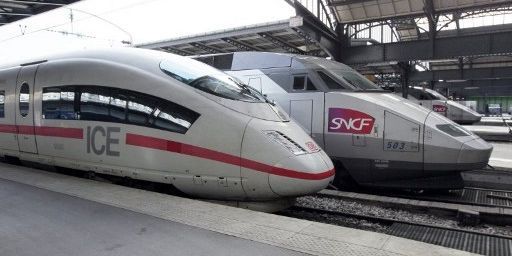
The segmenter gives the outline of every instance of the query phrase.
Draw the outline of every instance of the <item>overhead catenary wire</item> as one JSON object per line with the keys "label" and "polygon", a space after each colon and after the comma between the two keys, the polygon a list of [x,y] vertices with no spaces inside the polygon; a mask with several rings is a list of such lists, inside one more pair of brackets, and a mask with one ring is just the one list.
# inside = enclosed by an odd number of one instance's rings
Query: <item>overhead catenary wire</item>
{"label": "overhead catenary wire", "polygon": [[133,38],[131,34],[126,30],[120,26],[112,22],[105,18],[101,17],[101,16],[114,13],[141,5],[145,5],[154,2],[161,1],[163,0],[146,0],[138,2],[118,8],[112,9],[98,14],[94,14],[88,11],[82,10],[75,8],[65,6],[60,8],[83,13],[90,16],[77,19],[74,17],[69,21],[49,26],[38,29],[31,31],[25,31],[24,33],[1,40],[0,39],[0,43],[6,42],[11,40],[35,33],[47,31],[56,28],[70,24],[74,22],[79,22],[93,18],[96,18],[110,24],[129,36],[131,44],[129,45],[133,44]]}

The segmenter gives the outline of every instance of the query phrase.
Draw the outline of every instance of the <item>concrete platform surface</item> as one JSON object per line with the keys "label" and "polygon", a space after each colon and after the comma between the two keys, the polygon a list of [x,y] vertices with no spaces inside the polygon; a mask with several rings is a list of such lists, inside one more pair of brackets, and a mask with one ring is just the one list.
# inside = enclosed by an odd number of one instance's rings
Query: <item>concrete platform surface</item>
{"label": "concrete platform surface", "polygon": [[28,255],[50,255],[55,256],[84,255],[305,255],[298,252],[223,234],[170,221],[131,211],[38,188],[15,182],[0,179],[0,209],[4,209],[0,215],[0,255],[11,255],[15,256]]}
{"label": "concrete platform surface", "polygon": [[510,135],[509,131],[510,131],[508,127],[502,126],[495,126],[475,125],[467,125],[462,127],[478,135],[497,135],[508,136]]}
{"label": "concrete platform surface", "polygon": [[258,212],[130,188],[0,163],[0,255],[135,255],[276,255],[305,253],[315,255],[473,255],[470,253],[387,235]]}

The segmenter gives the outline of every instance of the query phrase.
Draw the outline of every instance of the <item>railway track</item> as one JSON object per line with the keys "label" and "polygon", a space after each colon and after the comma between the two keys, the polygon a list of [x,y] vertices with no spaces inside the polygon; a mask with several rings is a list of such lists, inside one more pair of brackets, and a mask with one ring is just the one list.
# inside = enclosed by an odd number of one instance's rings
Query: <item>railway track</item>
{"label": "railway track", "polygon": [[300,218],[304,216],[309,216],[300,213],[310,213],[312,217],[304,219],[312,219],[318,222],[318,218],[329,218],[329,216],[337,218],[350,218],[379,224],[387,227],[385,233],[391,235],[419,241],[442,246],[490,256],[499,255],[512,255],[512,237],[508,236],[485,233],[436,225],[399,220],[389,218],[372,216],[370,215],[328,210],[314,207],[295,206],[285,211],[284,215]]}
{"label": "railway track", "polygon": [[410,199],[422,200],[440,202],[461,204],[477,206],[486,206],[508,208],[512,208],[512,191],[475,188],[466,188],[461,190],[452,190],[447,193],[418,194],[403,194],[393,193],[383,194],[383,195],[396,197]]}

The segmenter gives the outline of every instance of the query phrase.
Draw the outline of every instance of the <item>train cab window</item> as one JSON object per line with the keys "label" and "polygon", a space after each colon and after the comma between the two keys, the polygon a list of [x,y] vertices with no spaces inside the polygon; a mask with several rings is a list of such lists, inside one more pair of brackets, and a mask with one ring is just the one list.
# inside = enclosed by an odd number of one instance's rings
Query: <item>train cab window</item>
{"label": "train cab window", "polygon": [[110,115],[109,115],[110,93],[107,88],[99,87],[84,87],[86,86],[80,88],[80,111],[79,115],[81,120],[100,121],[111,121]]}
{"label": "train cab window", "polygon": [[323,72],[319,71],[317,72],[328,88],[334,90],[341,90],[348,89],[341,84],[336,81],[326,74]]}
{"label": "train cab window", "polygon": [[192,59],[176,56],[168,56],[166,60],[163,60],[160,64],[161,70],[167,75],[172,78],[204,92],[210,94],[220,97],[232,100],[251,102],[258,102],[262,103],[266,102],[265,97],[254,89],[244,84],[239,80],[224,73],[210,66]]}
{"label": "train cab window", "polygon": [[316,87],[310,79],[311,78],[307,78],[306,89],[306,90],[311,91],[317,90]]}
{"label": "train cab window", "polygon": [[19,108],[20,114],[22,117],[26,117],[28,115],[30,106],[30,89],[28,84],[27,83],[23,83],[20,89],[19,100]]}
{"label": "train cab window", "polygon": [[2,90],[0,92],[0,118],[4,118],[5,116],[5,92],[6,91]]}
{"label": "train cab window", "polygon": [[71,120],[76,119],[74,104],[75,92],[74,87],[50,87],[48,88],[43,88],[42,104],[43,118],[46,119],[58,119]]}
{"label": "train cab window", "polygon": [[420,98],[420,91],[416,89],[412,88],[409,88],[408,93],[408,94],[412,96],[413,98],[418,99]]}
{"label": "train cab window", "polygon": [[305,90],[306,86],[305,87],[306,81],[306,77],[304,76],[295,76],[294,78],[293,85],[293,89],[296,90]]}
{"label": "train cab window", "polygon": [[197,113],[188,109],[170,102],[166,102],[155,110],[152,115],[152,119],[151,126],[158,129],[161,129],[184,134],[197,119],[200,116]]}
{"label": "train cab window", "polygon": [[307,90],[309,91],[316,90],[316,88],[310,79],[306,76],[295,76],[294,78],[293,85],[293,89],[296,90]]}
{"label": "train cab window", "polygon": [[419,100],[430,100],[432,99],[429,94],[423,91],[420,91],[419,98]]}

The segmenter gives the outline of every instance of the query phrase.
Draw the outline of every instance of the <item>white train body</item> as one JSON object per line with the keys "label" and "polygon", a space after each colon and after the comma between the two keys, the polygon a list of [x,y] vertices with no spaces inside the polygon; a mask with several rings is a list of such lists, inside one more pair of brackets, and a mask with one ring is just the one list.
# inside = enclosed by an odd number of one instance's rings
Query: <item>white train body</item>
{"label": "white train body", "polygon": [[[334,175],[333,165],[330,159],[296,123],[288,119],[287,115],[256,93],[225,79],[230,79],[225,74],[197,61],[161,52],[137,49],[104,50],[76,52],[51,57],[44,61],[0,67],[0,155],[44,164],[170,184],[183,192],[196,197],[224,200],[261,201],[292,197],[313,193],[326,187]],[[196,79],[192,87],[185,78]],[[230,98],[225,95],[240,95],[241,99]],[[227,88],[234,91],[223,92]]]}
{"label": "white train body", "polygon": [[433,90],[427,88],[415,87],[410,87],[408,92],[408,99],[419,104],[428,109],[430,109],[439,114],[444,116],[453,121],[460,124],[471,124],[479,122],[481,119],[481,115],[477,112],[457,102],[448,99],[439,93]]}

